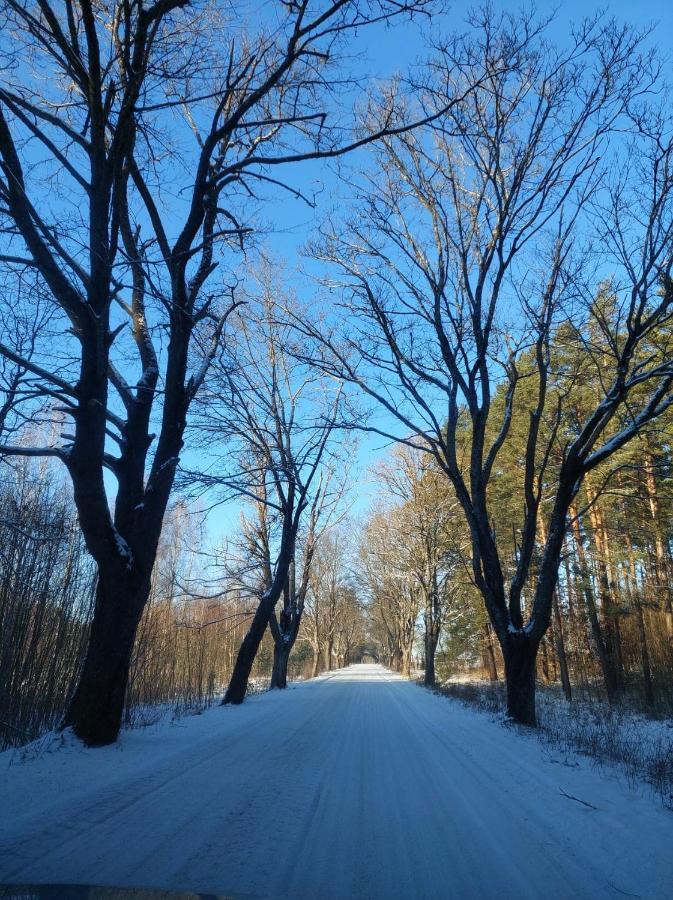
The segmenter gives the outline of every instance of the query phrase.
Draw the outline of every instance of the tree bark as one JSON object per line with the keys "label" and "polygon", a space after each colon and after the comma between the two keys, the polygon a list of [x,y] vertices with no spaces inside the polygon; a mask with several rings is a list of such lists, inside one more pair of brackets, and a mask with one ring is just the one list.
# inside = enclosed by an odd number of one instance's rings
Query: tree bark
{"label": "tree bark", "polygon": [[75,734],[89,746],[100,746],[114,742],[120,730],[136,631],[150,590],[150,579],[146,578],[139,584],[99,575],[95,608],[86,656],[76,689],[60,727],[72,727]]}
{"label": "tree bark", "polygon": [[519,724],[533,727],[537,725],[535,705],[536,681],[536,662],[537,646],[524,634],[518,633],[509,636],[504,649],[505,673],[507,696],[507,713],[510,718]]}
{"label": "tree bark", "polygon": [[278,617],[274,611],[270,614],[269,625],[274,642],[273,666],[270,685],[272,689],[285,689],[287,685],[287,673],[290,654],[295,644],[301,621],[303,610],[303,600],[298,601],[292,594]]}
{"label": "tree bark", "polygon": [[237,655],[236,661],[223,703],[237,705],[243,702],[247,691],[248,682],[254,661],[266,629],[277,598],[269,591],[261,600],[256,611],[249,629],[242,642]]}
{"label": "tree bark", "polygon": [[439,639],[441,624],[441,606],[439,600],[436,569],[430,578],[431,588],[426,590],[424,616],[424,641],[425,663],[424,685],[429,686],[434,686],[436,681],[435,664],[435,657]]}
{"label": "tree bark", "polygon": [[409,678],[411,673],[411,647],[405,647],[402,652],[402,656],[401,673],[404,677]]}
{"label": "tree bark", "polygon": [[435,658],[437,641],[433,633],[426,630],[425,639],[425,663],[424,684],[427,686],[434,686],[436,683]]}
{"label": "tree bark", "polygon": [[286,640],[274,641],[273,665],[270,686],[273,689],[285,689],[287,685],[287,675],[288,665],[291,649],[291,644]]}
{"label": "tree bark", "polygon": [[545,684],[549,684],[551,680],[548,649],[546,637],[541,640],[541,647],[540,666]]}
{"label": "tree bark", "polygon": [[484,644],[483,659],[489,675],[489,681],[494,682],[498,682],[498,674],[492,629],[488,621],[484,626]]}

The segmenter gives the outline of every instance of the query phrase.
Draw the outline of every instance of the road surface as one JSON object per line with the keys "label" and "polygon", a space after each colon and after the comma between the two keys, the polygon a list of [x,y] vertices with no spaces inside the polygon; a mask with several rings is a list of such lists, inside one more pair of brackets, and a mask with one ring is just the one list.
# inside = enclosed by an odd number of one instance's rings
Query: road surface
{"label": "road surface", "polygon": [[48,747],[34,758],[0,766],[0,882],[90,884],[147,887],[261,898],[532,898],[673,897],[673,816],[646,793],[544,749],[532,738],[403,680],[379,666],[354,666],[314,681],[249,699],[242,707],[213,709],[201,716],[124,733],[119,746],[88,751],[72,739]]}

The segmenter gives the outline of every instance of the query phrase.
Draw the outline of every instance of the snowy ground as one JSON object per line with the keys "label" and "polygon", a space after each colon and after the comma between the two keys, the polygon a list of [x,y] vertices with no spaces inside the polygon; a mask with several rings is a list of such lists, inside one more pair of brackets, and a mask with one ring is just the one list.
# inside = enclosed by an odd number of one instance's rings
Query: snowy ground
{"label": "snowy ground", "polygon": [[[536,736],[556,752],[574,755],[578,752],[588,755],[594,765],[608,765],[634,782],[641,781],[649,783],[653,791],[669,809],[673,812],[673,718],[652,719],[629,707],[628,702],[615,706],[595,700],[588,701],[576,696],[571,703],[565,700],[559,686],[538,686],[536,702],[538,725]],[[468,704],[472,708],[499,714],[505,706],[505,685],[501,682],[495,683],[467,678],[451,678],[437,688],[440,693]]]}
{"label": "snowy ground", "polygon": [[557,759],[535,741],[455,702],[434,695],[376,666],[356,666],[279,692],[253,697],[239,708],[214,708],[202,715],[123,734],[118,746],[88,751],[68,738],[33,756],[10,751],[0,755],[0,883],[50,882],[152,887],[258,898],[535,898],[672,897],[673,893],[673,817],[645,790],[630,789],[624,780],[597,773],[586,760]]}

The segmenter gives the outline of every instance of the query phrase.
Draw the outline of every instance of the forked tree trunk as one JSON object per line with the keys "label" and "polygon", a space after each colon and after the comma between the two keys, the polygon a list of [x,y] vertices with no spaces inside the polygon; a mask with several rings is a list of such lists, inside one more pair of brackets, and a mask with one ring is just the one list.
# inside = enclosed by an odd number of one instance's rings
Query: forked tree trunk
{"label": "forked tree trunk", "polygon": [[534,727],[536,724],[535,698],[536,684],[536,662],[537,646],[524,634],[509,635],[503,650],[507,696],[507,714],[516,723]]}
{"label": "forked tree trunk", "polygon": [[136,632],[150,589],[150,577],[140,581],[99,576],[95,609],[86,656],[76,689],[61,724],[62,728],[71,727],[76,735],[89,746],[100,746],[114,742],[120,730]]}
{"label": "forked tree trunk", "polygon": [[273,664],[270,684],[270,688],[284,689],[287,685],[287,674],[290,655],[295,644],[301,620],[301,612],[289,626],[290,631],[284,631],[282,623],[283,616],[281,613],[281,623],[280,628],[275,618],[275,612],[270,617],[270,626],[274,640]]}

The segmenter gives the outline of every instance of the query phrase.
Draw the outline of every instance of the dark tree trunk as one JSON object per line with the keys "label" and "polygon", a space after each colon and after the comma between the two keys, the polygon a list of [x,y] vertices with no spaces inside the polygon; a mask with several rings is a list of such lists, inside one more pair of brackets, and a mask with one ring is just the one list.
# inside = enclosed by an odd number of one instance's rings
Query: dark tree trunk
{"label": "dark tree trunk", "polygon": [[541,640],[541,654],[540,665],[545,685],[550,683],[551,678],[550,674],[548,650],[546,636]]}
{"label": "dark tree trunk", "polygon": [[287,674],[289,658],[297,638],[303,613],[304,603],[304,592],[298,596],[295,592],[294,562],[292,562],[287,582],[284,588],[283,606],[278,617],[274,609],[269,618],[269,626],[274,642],[273,664],[270,688],[285,689],[287,685]]}
{"label": "dark tree trunk", "polygon": [[507,714],[516,723],[532,727],[536,726],[535,696],[536,684],[536,662],[537,646],[524,633],[509,635],[503,652],[505,663],[505,673],[507,693]]}
{"label": "dark tree trunk", "polygon": [[435,652],[437,648],[433,643],[432,640],[428,640],[428,636],[426,634],[425,649],[425,675],[422,682],[428,687],[434,687],[437,679],[435,672]]}
{"label": "dark tree trunk", "polygon": [[424,684],[427,686],[434,686],[436,682],[435,658],[437,642],[431,633],[426,632],[425,639],[425,665]]}
{"label": "dark tree trunk", "polygon": [[92,623],[87,652],[76,690],[61,724],[62,728],[71,727],[76,735],[89,746],[99,746],[115,742],[121,726],[126,691],[136,632],[150,589],[149,577],[140,584],[99,577],[96,598],[95,614]]}
{"label": "dark tree trunk", "polygon": [[424,641],[425,663],[424,685],[429,686],[434,686],[436,682],[435,661],[436,650],[438,645],[441,625],[441,606],[439,600],[436,572],[435,570],[431,590],[426,591],[424,617]]}
{"label": "dark tree trunk", "polygon": [[288,665],[291,649],[291,645],[288,641],[282,640],[274,642],[273,665],[270,686],[271,688],[284,689],[287,685],[287,675]]}
{"label": "dark tree trunk", "polygon": [[317,677],[318,673],[319,667],[320,654],[318,648],[314,647],[313,652],[312,670],[311,677],[313,678]]}
{"label": "dark tree trunk", "polygon": [[244,700],[252,667],[277,599],[274,595],[269,592],[263,596],[258,606],[249,629],[241,643],[227,691],[222,704],[240,704]]}

